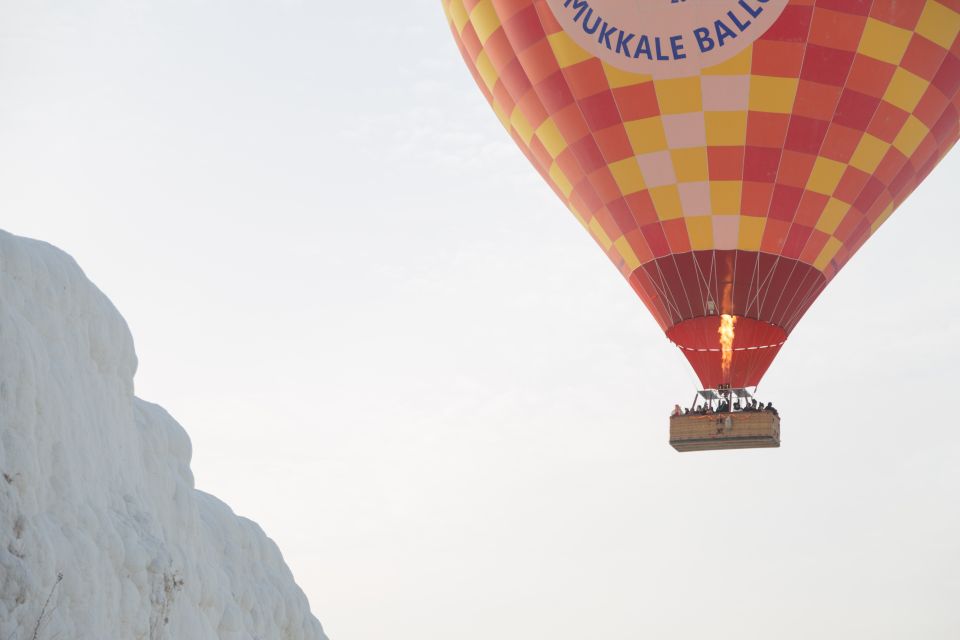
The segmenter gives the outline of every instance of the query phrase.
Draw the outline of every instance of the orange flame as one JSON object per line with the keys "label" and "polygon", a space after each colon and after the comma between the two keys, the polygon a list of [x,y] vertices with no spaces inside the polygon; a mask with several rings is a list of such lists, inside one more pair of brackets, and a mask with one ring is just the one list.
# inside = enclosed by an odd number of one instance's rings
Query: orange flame
{"label": "orange flame", "polygon": [[735,324],[738,317],[723,313],[720,317],[720,324],[718,331],[722,354],[722,367],[723,377],[725,382],[729,381],[733,355],[733,345],[735,334]]}

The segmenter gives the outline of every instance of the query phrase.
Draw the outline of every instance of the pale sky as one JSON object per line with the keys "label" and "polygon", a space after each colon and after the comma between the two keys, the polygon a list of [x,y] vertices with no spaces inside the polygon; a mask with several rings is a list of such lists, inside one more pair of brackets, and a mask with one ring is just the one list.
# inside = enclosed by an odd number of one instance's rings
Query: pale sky
{"label": "pale sky", "polygon": [[960,152],[955,151],[837,277],[792,335],[758,391],[783,414],[783,448],[679,455],[667,445],[668,410],[694,396],[694,374],[608,260],[515,148],[480,95],[453,44],[438,0],[375,3],[212,0],[45,2],[0,0],[0,228],[51,242],[71,254],[128,319],[138,347],[137,394],[168,409],[192,436],[196,484],[259,523],[276,542],[333,640],[637,640],[868,638],[954,640],[960,631],[960,424],[955,411],[960,334]]}

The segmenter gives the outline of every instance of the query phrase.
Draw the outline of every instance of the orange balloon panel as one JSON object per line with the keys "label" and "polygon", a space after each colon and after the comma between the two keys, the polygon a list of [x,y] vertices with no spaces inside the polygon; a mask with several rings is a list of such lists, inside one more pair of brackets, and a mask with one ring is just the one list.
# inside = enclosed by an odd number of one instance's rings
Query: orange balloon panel
{"label": "orange balloon panel", "polygon": [[[936,165],[960,137],[960,0],[719,0],[711,3],[650,0],[638,4],[607,0],[442,0],[458,47],[486,98],[520,148],[630,283],[671,340],[682,349],[706,387],[756,385],[793,327],[836,273]],[[731,370],[723,372],[718,337],[719,313],[738,316]]]}

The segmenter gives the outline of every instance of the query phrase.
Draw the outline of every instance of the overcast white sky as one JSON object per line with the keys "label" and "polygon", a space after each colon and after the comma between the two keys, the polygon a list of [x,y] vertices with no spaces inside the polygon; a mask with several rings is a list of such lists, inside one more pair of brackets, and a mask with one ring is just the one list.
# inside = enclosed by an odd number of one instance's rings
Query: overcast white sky
{"label": "overcast white sky", "polygon": [[193,438],[196,484],[258,522],[277,541],[318,617],[335,640],[550,640],[891,638],[956,639],[960,630],[960,421],[953,410],[960,343],[960,151],[950,156],[838,277],[797,328],[759,390],[784,415],[782,449],[678,455],[667,444],[667,413],[693,396],[695,377],[606,258],[537,176],[497,123],[456,53],[438,0],[394,2],[141,1],[35,2],[0,0],[0,228],[52,242],[73,255],[128,319],[139,351],[138,395],[170,409]]}

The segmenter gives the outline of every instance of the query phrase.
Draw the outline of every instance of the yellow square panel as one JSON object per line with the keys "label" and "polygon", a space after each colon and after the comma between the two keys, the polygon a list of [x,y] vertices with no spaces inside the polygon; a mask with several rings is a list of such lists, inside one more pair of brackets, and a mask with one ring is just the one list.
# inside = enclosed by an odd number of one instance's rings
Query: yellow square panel
{"label": "yellow square panel", "polygon": [[749,107],[751,111],[778,113],[792,113],[799,81],[795,78],[789,78],[765,76],[752,76],[751,81],[749,103]]}
{"label": "yellow square panel", "polygon": [[[960,31],[960,13],[937,2],[931,1],[926,3],[923,12],[916,28],[916,32],[922,36],[948,50],[952,47],[954,41]],[[918,2],[921,0],[909,0]]]}
{"label": "yellow square panel", "polygon": [[868,18],[858,49],[860,53],[875,59],[892,64],[900,64],[912,36],[912,32],[872,18]]}
{"label": "yellow square panel", "polygon": [[519,107],[515,107],[511,116],[510,122],[512,127],[528,147],[534,134],[534,131],[532,126],[524,115]]}
{"label": "yellow square panel", "polygon": [[849,164],[854,167],[871,175],[883,159],[891,145],[866,132],[861,139],[851,158]]}
{"label": "yellow square panel", "polygon": [[481,0],[474,8],[470,15],[470,20],[481,44],[484,44],[489,38],[500,26],[500,21],[495,11],[491,0]]}
{"label": "yellow square panel", "polygon": [[821,156],[816,159],[815,163],[806,187],[808,190],[827,195],[833,194],[846,168],[845,164]]}
{"label": "yellow square panel", "polygon": [[667,149],[667,142],[661,118],[656,116],[650,118],[628,121],[624,125],[633,150],[636,155]]}
{"label": "yellow square panel", "polygon": [[831,197],[826,206],[822,212],[815,228],[825,233],[830,234],[834,232],[850,209],[851,205]]}
{"label": "yellow square panel", "polygon": [[592,218],[587,225],[589,231],[603,248],[607,252],[612,245],[612,242],[596,218]]}
{"label": "yellow square panel", "polygon": [[711,205],[713,213],[719,215],[735,215],[740,213],[742,182],[738,181],[711,181],[710,185]]}
{"label": "yellow square panel", "polygon": [[746,139],[747,113],[739,111],[731,111],[727,112],[705,112],[706,141],[708,146],[738,146],[743,145]]}
{"label": "yellow square panel", "polygon": [[909,113],[913,111],[919,102],[929,85],[928,81],[907,71],[901,67],[897,67],[884,95],[882,99]]}
{"label": "yellow square panel", "polygon": [[820,254],[814,263],[814,267],[822,272],[826,268],[842,246],[842,244],[837,238],[830,237]]}
{"label": "yellow square panel", "polygon": [[702,110],[702,101],[701,84],[699,76],[691,76],[683,78],[655,80],[654,84],[660,108],[662,114],[673,114],[694,112]]}
{"label": "yellow square panel", "polygon": [[615,180],[623,195],[627,195],[636,192],[641,191],[645,185],[642,173],[635,157],[631,157],[626,159],[609,164],[609,168]]}
{"label": "yellow square panel", "polygon": [[547,151],[554,159],[568,146],[567,143],[552,117],[546,119],[537,129],[535,134]]}
{"label": "yellow square panel", "polygon": [[476,68],[484,83],[488,90],[492,92],[496,83],[499,78],[498,74],[488,56],[486,51],[481,51],[476,60]]}
{"label": "yellow square panel", "polygon": [[675,185],[666,185],[668,186],[655,187],[648,190],[653,201],[659,220],[665,220],[679,218],[683,216],[683,210],[678,190]]}
{"label": "yellow square panel", "polygon": [[765,218],[761,217],[747,216],[740,216],[738,247],[740,250],[757,251],[760,249],[765,223]]}
{"label": "yellow square panel", "polygon": [[553,182],[565,197],[569,198],[572,191],[573,187],[566,175],[555,161],[551,166],[548,174]]}
{"label": "yellow square panel", "polygon": [[710,215],[698,216],[685,218],[688,233],[690,240],[692,250],[707,250],[713,248],[713,230],[712,219]]}
{"label": "yellow square panel", "polygon": [[923,140],[929,133],[929,129],[918,119],[911,114],[907,119],[894,141],[893,146],[908,157],[912,155]]}
{"label": "yellow square panel", "polygon": [[469,21],[469,16],[465,9],[462,0],[451,0],[447,6],[447,15],[458,33],[462,33],[463,29]]}
{"label": "yellow square panel", "polygon": [[707,152],[705,148],[701,147],[694,147],[690,148],[677,149],[670,152],[674,167],[675,174],[678,182],[704,182],[708,180],[708,167]]}
{"label": "yellow square panel", "polygon": [[640,265],[640,261],[633,250],[625,236],[622,236],[614,242],[614,246],[624,261],[631,272],[637,269]]}
{"label": "yellow square panel", "polygon": [[565,68],[594,57],[576,44],[566,32],[561,30],[548,36],[548,40],[558,64],[561,68]]}

